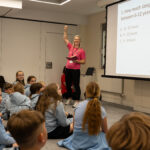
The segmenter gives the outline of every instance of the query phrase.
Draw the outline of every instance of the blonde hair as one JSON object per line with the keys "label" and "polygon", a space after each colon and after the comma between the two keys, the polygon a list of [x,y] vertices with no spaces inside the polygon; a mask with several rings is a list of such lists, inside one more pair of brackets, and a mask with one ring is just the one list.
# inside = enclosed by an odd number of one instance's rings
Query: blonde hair
{"label": "blonde hair", "polygon": [[113,150],[150,150],[150,117],[142,113],[136,112],[134,112],[124,116],[121,120],[115,123],[109,130],[107,134],[107,140],[109,145],[112,149]]}
{"label": "blonde hair", "polygon": [[20,83],[18,83],[14,85],[13,88],[14,92],[18,92],[22,94],[24,94],[24,86]]}
{"label": "blonde hair", "polygon": [[[80,38],[78,39],[81,40],[79,35],[75,35],[74,38],[75,40],[75,36],[76,37]],[[74,46],[74,40],[73,41],[73,48]],[[80,47],[80,42],[79,44],[79,49]]]}
{"label": "blonde hair", "polygon": [[99,101],[100,91],[99,85],[98,84],[94,82],[91,82],[87,85],[86,90],[86,96],[87,98],[91,98],[88,103],[86,108],[85,113],[83,118],[82,129],[85,130],[85,125],[88,124],[88,134],[91,135],[95,135],[99,134],[101,127],[102,123],[101,110],[101,105]]}

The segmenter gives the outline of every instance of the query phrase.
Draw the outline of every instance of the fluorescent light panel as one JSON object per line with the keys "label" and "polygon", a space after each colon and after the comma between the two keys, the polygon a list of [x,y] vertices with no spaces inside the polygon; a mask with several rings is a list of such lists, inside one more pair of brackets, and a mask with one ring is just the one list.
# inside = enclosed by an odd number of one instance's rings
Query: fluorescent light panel
{"label": "fluorescent light panel", "polygon": [[0,0],[0,6],[4,7],[8,7],[13,8],[22,9],[22,0]]}
{"label": "fluorescent light panel", "polygon": [[28,0],[30,1],[42,3],[48,4],[59,5],[63,5],[69,2],[70,1],[72,0],[65,0],[59,3],[60,2],[52,2],[48,1],[36,0]]}

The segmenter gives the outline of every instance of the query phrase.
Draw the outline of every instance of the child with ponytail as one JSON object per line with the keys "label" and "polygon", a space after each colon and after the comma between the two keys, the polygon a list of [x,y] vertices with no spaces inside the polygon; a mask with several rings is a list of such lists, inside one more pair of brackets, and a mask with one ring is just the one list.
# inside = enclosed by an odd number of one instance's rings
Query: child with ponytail
{"label": "child with ponytail", "polygon": [[41,112],[45,117],[46,126],[48,134],[48,139],[59,139],[66,138],[72,134],[73,130],[73,118],[70,118],[68,113],[64,111],[64,107],[62,102],[61,101],[61,90],[58,84],[54,83],[52,83],[45,87],[45,88],[41,96],[40,96],[35,108],[36,108],[36,110]]}
{"label": "child with ponytail", "polygon": [[94,82],[91,82],[87,85],[86,90],[86,98],[83,102],[79,103],[79,104],[75,110],[74,121],[74,130],[73,135],[68,138],[64,140],[59,141],[58,144],[60,146],[66,147],[67,149],[72,150],[84,149],[89,150],[87,149],[94,150],[109,150],[109,148],[106,141],[105,134],[107,131],[107,121],[105,109],[101,106],[101,104],[99,100],[100,94],[100,89],[98,84]]}

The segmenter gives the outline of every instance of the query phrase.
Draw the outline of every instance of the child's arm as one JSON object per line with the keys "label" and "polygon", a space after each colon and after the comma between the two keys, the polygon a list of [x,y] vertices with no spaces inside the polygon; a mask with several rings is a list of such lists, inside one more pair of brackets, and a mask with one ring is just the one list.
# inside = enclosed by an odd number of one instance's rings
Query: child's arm
{"label": "child's arm", "polygon": [[105,117],[102,121],[102,131],[105,133],[107,133],[108,129],[107,124],[107,118]]}
{"label": "child's arm", "polygon": [[105,133],[107,133],[108,129],[107,124],[107,117],[105,109],[102,107],[101,106],[102,118],[102,131]]}
{"label": "child's arm", "polygon": [[13,137],[12,137],[8,134],[7,134],[6,130],[5,130],[3,125],[1,121],[1,118],[0,121],[0,144],[7,145],[13,144],[16,143],[16,142]]}
{"label": "child's arm", "polygon": [[62,102],[61,102],[57,105],[56,112],[56,117],[60,125],[64,127],[67,126],[71,123],[72,123],[73,120],[71,119],[67,119],[66,114],[64,110],[64,107]]}

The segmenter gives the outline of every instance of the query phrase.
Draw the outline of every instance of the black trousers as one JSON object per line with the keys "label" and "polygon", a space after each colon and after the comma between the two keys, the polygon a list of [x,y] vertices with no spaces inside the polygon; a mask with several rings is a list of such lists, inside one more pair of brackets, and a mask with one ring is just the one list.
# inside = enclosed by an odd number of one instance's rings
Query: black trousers
{"label": "black trousers", "polygon": [[70,125],[69,125],[65,127],[60,126],[53,130],[52,132],[48,133],[48,139],[60,139],[69,137],[72,133],[70,133]]}
{"label": "black trousers", "polygon": [[[81,91],[80,88],[80,69],[75,69],[77,70],[73,69],[68,69],[66,68],[65,78],[66,80],[66,85],[68,96],[69,97],[70,97],[74,100],[80,100]],[[71,86],[73,85],[75,89],[74,93],[72,93],[72,91]]]}

